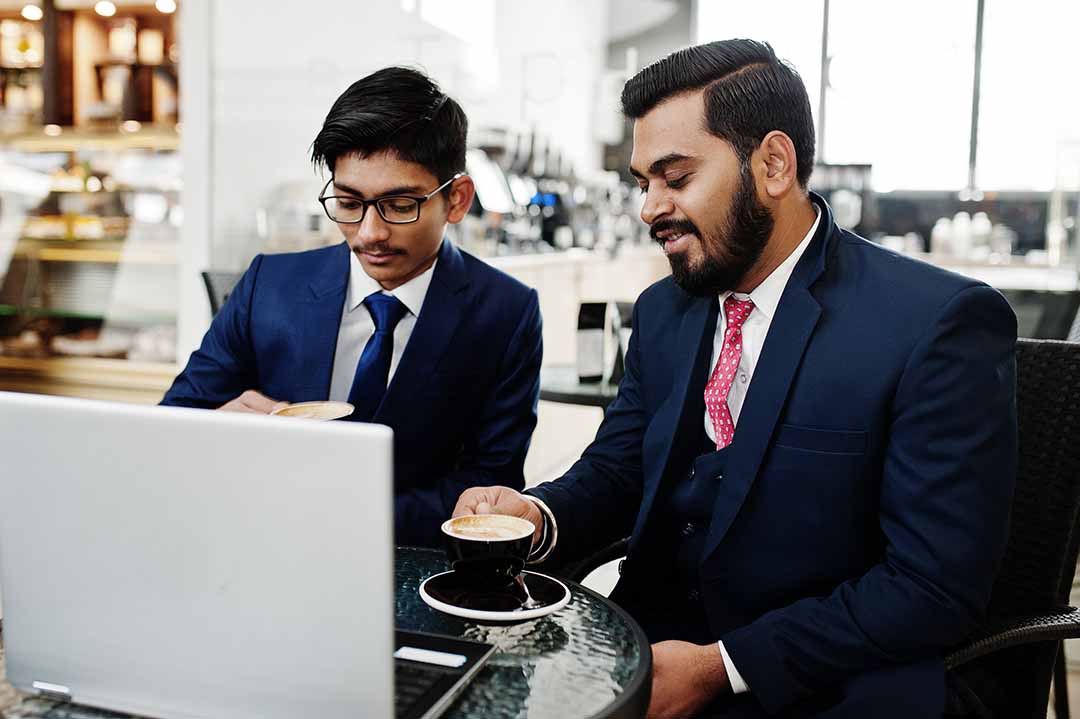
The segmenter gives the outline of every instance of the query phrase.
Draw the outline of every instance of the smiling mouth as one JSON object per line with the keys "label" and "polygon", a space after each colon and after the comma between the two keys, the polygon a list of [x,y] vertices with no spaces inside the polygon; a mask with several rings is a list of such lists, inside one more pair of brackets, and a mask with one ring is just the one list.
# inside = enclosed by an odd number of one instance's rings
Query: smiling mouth
{"label": "smiling mouth", "polygon": [[686,250],[689,245],[689,239],[695,235],[689,232],[673,231],[660,232],[655,239],[665,253],[669,254]]}

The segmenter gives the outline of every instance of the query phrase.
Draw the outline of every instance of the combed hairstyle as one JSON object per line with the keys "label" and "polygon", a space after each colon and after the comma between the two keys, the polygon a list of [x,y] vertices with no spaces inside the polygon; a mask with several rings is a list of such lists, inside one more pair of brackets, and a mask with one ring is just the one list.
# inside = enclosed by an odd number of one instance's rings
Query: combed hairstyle
{"label": "combed hairstyle", "polygon": [[809,99],[802,79],[792,67],[779,59],[770,44],[746,39],[732,39],[690,47],[675,52],[641,70],[625,84],[621,97],[623,112],[631,119],[641,118],[664,100],[680,94],[705,89],[705,127],[712,134],[730,143],[744,164],[770,131],[783,131],[793,142],[797,158],[797,177],[800,185],[805,188],[813,168],[815,135]]}
{"label": "combed hairstyle", "polygon": [[465,170],[467,129],[467,118],[459,104],[441,91],[437,84],[416,69],[389,66],[355,82],[335,101],[312,145],[311,158],[316,167],[327,167],[333,174],[338,158],[352,154],[365,157],[385,151],[393,153],[401,160],[417,163],[429,170],[440,183]]}

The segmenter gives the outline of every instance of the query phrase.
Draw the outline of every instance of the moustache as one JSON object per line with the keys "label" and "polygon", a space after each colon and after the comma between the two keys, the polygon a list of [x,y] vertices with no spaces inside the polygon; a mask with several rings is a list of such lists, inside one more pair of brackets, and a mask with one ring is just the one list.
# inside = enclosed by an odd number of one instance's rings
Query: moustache
{"label": "moustache", "polygon": [[378,256],[382,256],[396,254],[404,254],[404,251],[400,249],[392,248],[386,245],[374,245],[372,246],[359,246],[353,249],[355,252],[366,253]]}
{"label": "moustache", "polygon": [[668,219],[658,221],[649,227],[650,237],[660,245],[664,245],[664,240],[657,237],[660,233],[668,231],[681,234],[693,234],[700,237],[698,229],[694,223],[688,220],[672,220]]}

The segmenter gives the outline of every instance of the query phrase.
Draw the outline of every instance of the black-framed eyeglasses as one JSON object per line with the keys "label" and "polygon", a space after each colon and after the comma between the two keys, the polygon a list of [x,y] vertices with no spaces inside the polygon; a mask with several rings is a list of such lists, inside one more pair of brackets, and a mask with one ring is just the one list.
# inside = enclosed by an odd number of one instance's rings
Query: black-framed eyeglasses
{"label": "black-framed eyeglasses", "polygon": [[391,224],[408,224],[418,221],[420,214],[420,205],[467,173],[459,172],[426,195],[419,196],[405,195],[391,195],[365,200],[350,196],[324,195],[334,181],[332,177],[320,194],[319,200],[329,218],[337,224],[357,224],[363,221],[368,206],[374,205],[384,221]]}

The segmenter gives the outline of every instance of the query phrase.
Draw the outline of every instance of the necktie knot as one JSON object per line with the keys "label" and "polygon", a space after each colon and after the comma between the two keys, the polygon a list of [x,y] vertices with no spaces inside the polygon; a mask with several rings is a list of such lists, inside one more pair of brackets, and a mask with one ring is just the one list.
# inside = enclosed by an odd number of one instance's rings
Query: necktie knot
{"label": "necktie knot", "polygon": [[364,298],[363,303],[369,311],[374,322],[376,332],[383,332],[392,333],[407,311],[406,306],[395,297],[378,291]]}
{"label": "necktie knot", "polygon": [[745,300],[740,300],[731,295],[724,300],[724,309],[728,331],[740,328],[750,314],[754,307],[753,301],[749,299]]}

